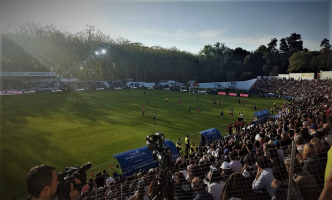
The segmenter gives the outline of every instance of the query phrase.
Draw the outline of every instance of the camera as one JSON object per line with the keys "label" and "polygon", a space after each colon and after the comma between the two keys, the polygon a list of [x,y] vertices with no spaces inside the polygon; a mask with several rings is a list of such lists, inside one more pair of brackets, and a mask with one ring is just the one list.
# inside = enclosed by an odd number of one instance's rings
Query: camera
{"label": "camera", "polygon": [[164,199],[165,194],[169,200],[174,200],[174,182],[172,179],[172,173],[170,173],[174,171],[174,163],[171,148],[167,146],[163,145],[165,141],[165,137],[163,133],[158,132],[154,135],[149,135],[146,137],[147,141],[148,149],[149,151],[153,151],[152,154],[153,159],[158,161],[161,169],[156,178],[158,181],[158,188],[157,199]]}
{"label": "camera", "polygon": [[164,169],[169,167],[173,167],[174,163],[173,162],[173,158],[171,149],[167,146],[165,146],[163,145],[165,141],[165,137],[163,133],[158,132],[154,135],[149,135],[146,137],[149,151],[153,151],[152,155],[154,160],[156,160],[158,161],[160,166]]}
{"label": "camera", "polygon": [[75,182],[75,178],[79,179],[83,185],[84,184],[86,183],[86,171],[90,169],[92,165],[89,161],[88,163],[84,164],[80,167],[79,166],[71,167],[67,167],[66,166],[65,171],[58,173],[58,177],[59,183],[57,190],[57,195],[59,200],[65,200],[70,199],[70,198],[69,194],[71,189],[70,187],[70,183],[73,183],[73,189],[77,190],[81,193],[82,185],[80,184],[76,184]]}

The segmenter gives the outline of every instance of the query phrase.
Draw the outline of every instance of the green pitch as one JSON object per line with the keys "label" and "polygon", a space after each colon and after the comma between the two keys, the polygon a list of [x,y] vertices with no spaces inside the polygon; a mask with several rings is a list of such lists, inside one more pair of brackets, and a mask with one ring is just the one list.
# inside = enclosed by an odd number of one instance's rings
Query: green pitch
{"label": "green pitch", "polygon": [[[110,167],[118,164],[111,155],[146,145],[146,136],[158,132],[163,132],[167,138],[174,142],[179,138],[183,138],[189,134],[191,140],[199,144],[199,132],[214,127],[218,129],[223,135],[227,133],[227,126],[229,122],[234,122],[239,112],[243,112],[246,125],[253,117],[255,103],[259,110],[272,106],[274,101],[280,104],[283,100],[255,97],[245,98],[245,106],[238,106],[238,97],[212,95],[217,102],[214,107],[210,101],[211,95],[200,94],[198,102],[194,95],[187,92],[154,90],[145,90],[145,95],[143,89],[134,90],[118,90],[67,92],[52,93],[48,91],[14,96],[0,96],[0,117],[1,121],[0,132],[0,199],[8,199],[13,196],[19,199],[24,199],[28,195],[25,188],[25,178],[28,171],[34,166],[42,164],[50,164],[55,166],[58,172],[63,171],[65,167],[70,166],[81,165],[87,162],[91,162],[93,166],[88,172],[88,176],[104,169],[111,173]],[[234,109],[234,118],[229,115],[229,109]],[[220,109],[224,109],[224,120],[220,116]],[[153,112],[156,111],[156,124],[153,122]],[[197,108],[201,104],[201,114],[197,114]],[[169,91],[169,103],[166,105],[166,98]],[[145,105],[145,116],[142,116],[142,109]],[[178,105],[178,98],[182,98],[182,104]],[[188,114],[188,105],[191,105],[191,113]],[[74,105],[77,98],[78,106]],[[220,98],[221,106],[217,104]],[[149,105],[146,104],[149,97]],[[95,100],[91,99],[94,94]]]}

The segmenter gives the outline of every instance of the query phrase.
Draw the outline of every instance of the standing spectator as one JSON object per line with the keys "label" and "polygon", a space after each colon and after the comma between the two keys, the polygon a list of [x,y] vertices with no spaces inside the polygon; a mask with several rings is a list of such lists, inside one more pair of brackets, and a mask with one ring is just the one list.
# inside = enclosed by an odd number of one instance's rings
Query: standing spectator
{"label": "standing spectator", "polygon": [[221,193],[220,192],[225,183],[221,181],[221,177],[216,168],[215,170],[211,170],[208,175],[209,180],[208,187],[208,192],[213,195],[214,200],[219,200],[221,195]]}

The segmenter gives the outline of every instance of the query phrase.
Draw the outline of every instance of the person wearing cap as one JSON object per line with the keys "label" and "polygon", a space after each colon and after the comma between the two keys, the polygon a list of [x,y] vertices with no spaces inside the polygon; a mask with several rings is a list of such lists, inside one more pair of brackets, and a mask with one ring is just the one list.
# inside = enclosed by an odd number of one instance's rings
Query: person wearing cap
{"label": "person wearing cap", "polygon": [[314,135],[318,129],[318,125],[314,123],[312,124],[311,124],[310,128],[311,132],[310,135],[314,136]]}
{"label": "person wearing cap", "polygon": [[225,183],[228,178],[233,172],[229,164],[229,162],[224,161],[220,167],[221,171],[221,175],[223,183],[224,181]]}
{"label": "person wearing cap", "polygon": [[187,156],[189,153],[190,146],[189,135],[187,135],[187,137],[185,139],[185,152]]}
{"label": "person wearing cap", "polygon": [[179,153],[181,149],[181,140],[180,142],[181,138],[180,137],[176,143],[177,152]]}

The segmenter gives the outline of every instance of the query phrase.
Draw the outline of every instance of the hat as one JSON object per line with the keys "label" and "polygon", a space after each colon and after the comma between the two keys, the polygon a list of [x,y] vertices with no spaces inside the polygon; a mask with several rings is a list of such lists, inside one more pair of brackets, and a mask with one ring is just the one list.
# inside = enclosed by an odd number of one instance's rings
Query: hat
{"label": "hat", "polygon": [[311,123],[311,129],[318,129],[318,128],[317,124],[313,123],[312,125]]}
{"label": "hat", "polygon": [[223,169],[230,169],[231,168],[228,162],[224,161],[226,162],[223,162],[220,168]]}
{"label": "hat", "polygon": [[294,142],[300,144],[304,144],[305,142],[305,141],[302,135],[298,135],[294,137]]}
{"label": "hat", "polygon": [[230,151],[229,149],[225,149],[224,152],[224,154],[228,155]]}
{"label": "hat", "polygon": [[274,143],[275,146],[278,147],[280,146],[280,142],[277,140],[275,140]]}

